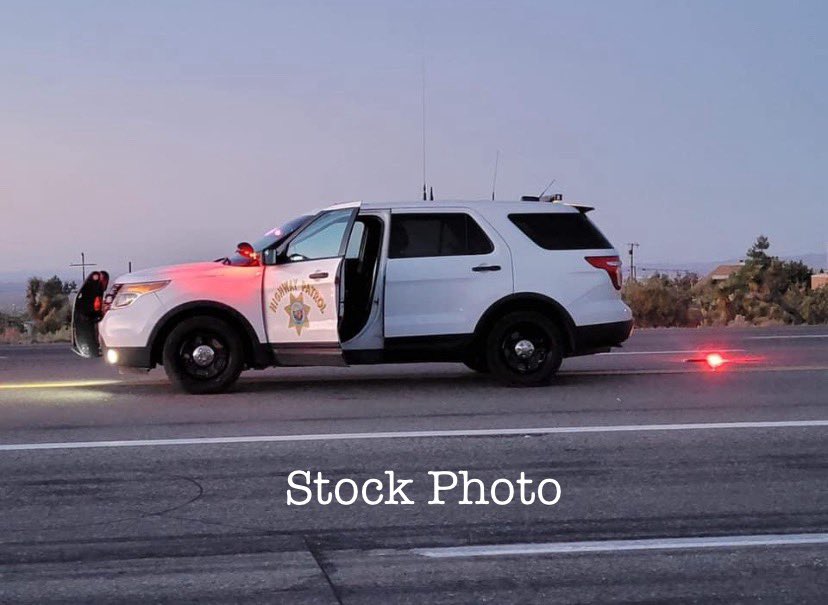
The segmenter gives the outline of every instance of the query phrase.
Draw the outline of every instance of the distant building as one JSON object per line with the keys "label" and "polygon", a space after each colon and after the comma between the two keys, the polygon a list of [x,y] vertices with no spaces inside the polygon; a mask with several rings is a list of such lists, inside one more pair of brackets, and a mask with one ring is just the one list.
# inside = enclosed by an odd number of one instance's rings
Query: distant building
{"label": "distant building", "polygon": [[707,277],[711,282],[718,282],[726,280],[733,274],[743,267],[743,263],[737,264],[723,264],[716,267]]}
{"label": "distant building", "polygon": [[814,289],[824,287],[828,287],[828,273],[823,272],[821,273],[811,275],[811,289]]}

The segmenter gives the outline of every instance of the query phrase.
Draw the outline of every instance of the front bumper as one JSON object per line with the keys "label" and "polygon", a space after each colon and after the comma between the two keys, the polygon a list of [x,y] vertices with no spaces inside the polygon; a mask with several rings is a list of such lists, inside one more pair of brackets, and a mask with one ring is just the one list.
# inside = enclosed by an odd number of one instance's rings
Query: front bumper
{"label": "front bumper", "polygon": [[[112,365],[116,367],[135,368],[148,370],[153,367],[150,347],[107,347],[104,343],[103,350],[104,358]],[[114,351],[118,357],[114,361],[110,359],[110,351]]]}
{"label": "front bumper", "polygon": [[106,309],[104,294],[109,281],[106,272],[95,272],[89,276],[76,297],[72,313],[72,350],[84,358],[104,357],[109,364],[118,367],[139,368],[148,369],[152,367],[152,353],[149,341],[153,326],[163,310],[163,306],[154,292],[139,297],[130,305],[122,309]]}

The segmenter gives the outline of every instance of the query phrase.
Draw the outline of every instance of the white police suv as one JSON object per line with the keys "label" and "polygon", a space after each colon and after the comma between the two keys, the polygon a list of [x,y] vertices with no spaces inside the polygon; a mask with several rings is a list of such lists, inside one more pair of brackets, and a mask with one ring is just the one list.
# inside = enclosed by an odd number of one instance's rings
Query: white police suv
{"label": "white police suv", "polygon": [[217,393],[230,387],[245,369],[273,366],[338,365],[442,361],[458,361],[479,372],[487,372],[506,384],[524,386],[548,384],[565,357],[606,351],[627,339],[632,329],[631,311],[620,299],[621,264],[617,251],[587,217],[589,207],[564,204],[557,198],[524,198],[520,201],[368,203],[339,204],[289,222],[252,244],[241,243],[233,256],[215,261],[156,268],[125,274],[110,285],[107,272],[92,272],[77,295],[73,312],[73,350],[85,357],[103,356],[114,366],[149,369],[161,363],[173,384],[192,393]]}

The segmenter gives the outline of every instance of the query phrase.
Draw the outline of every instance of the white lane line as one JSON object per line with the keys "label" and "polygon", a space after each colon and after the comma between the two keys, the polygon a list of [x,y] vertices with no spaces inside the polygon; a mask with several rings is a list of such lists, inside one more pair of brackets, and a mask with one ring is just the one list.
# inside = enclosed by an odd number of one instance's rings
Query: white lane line
{"label": "white lane line", "polygon": [[828,533],[778,534],[725,536],[690,538],[668,538],[592,541],[511,544],[478,546],[452,547],[411,549],[413,553],[430,558],[451,558],[493,556],[589,553],[677,549],[731,548],[737,547],[828,544]]}
{"label": "white lane line", "polygon": [[764,340],[787,339],[811,339],[828,338],[828,334],[821,334],[819,335],[779,335],[757,336],[749,336],[744,338],[751,340]]}
{"label": "white lane line", "polygon": [[771,421],[635,425],[577,426],[527,428],[436,430],[356,433],[306,434],[158,439],[38,443],[0,444],[0,451],[56,450],[129,447],[206,445],[222,444],[359,440],[461,437],[475,437],[588,433],[712,430],[723,429],[766,429],[828,427],[828,420],[797,420],[793,421]]}
{"label": "white lane line", "polygon": [[599,353],[596,355],[653,355],[674,354],[701,353],[706,351],[727,352],[744,352],[746,349],[719,349],[715,348],[709,349],[698,348],[700,349],[684,350],[669,350],[647,351],[623,351]]}

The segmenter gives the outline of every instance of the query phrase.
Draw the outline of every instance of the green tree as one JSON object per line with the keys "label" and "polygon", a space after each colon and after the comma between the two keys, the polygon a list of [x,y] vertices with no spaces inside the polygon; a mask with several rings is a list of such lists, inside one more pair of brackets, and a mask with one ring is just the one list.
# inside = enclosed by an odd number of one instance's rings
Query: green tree
{"label": "green tree", "polygon": [[770,245],[769,239],[764,235],[759,235],[752,247],[748,250],[746,254],[748,261],[755,263],[761,266],[765,266],[770,260],[770,258],[766,252],[769,249]]}

